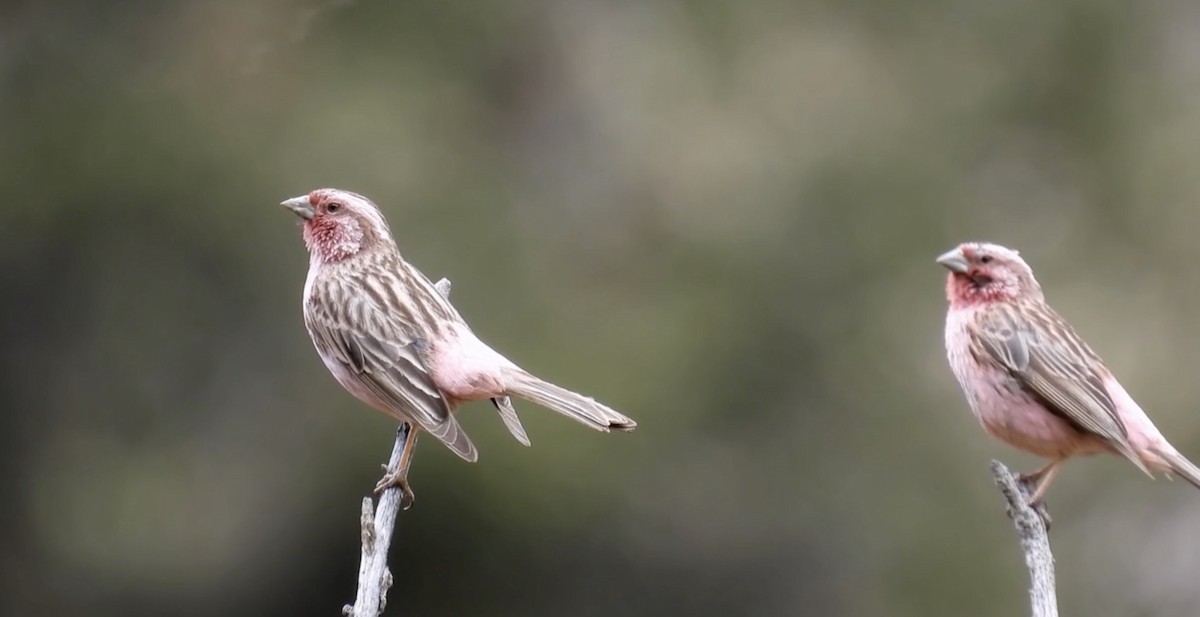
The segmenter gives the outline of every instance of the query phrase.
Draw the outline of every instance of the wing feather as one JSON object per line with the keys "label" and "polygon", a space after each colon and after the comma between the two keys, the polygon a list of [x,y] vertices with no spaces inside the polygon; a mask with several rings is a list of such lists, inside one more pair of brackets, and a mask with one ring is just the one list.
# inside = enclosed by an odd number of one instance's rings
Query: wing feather
{"label": "wing feather", "polygon": [[1031,316],[1007,305],[998,305],[980,314],[977,325],[982,347],[991,359],[1000,364],[1025,387],[1045,402],[1048,409],[1067,420],[1081,430],[1100,436],[1122,454],[1141,467],[1141,462],[1129,441],[1128,433],[1096,367],[1101,361],[1066,322],[1048,307]]}
{"label": "wing feather", "polygon": [[426,342],[418,335],[410,320],[360,293],[355,302],[344,303],[344,310],[338,310],[339,304],[324,301],[316,294],[306,303],[305,320],[315,345],[322,354],[332,357],[346,366],[352,378],[369,393],[384,410],[402,420],[412,420],[465,460],[475,461],[478,455],[476,449],[451,412],[449,404],[433,382],[421,356]]}

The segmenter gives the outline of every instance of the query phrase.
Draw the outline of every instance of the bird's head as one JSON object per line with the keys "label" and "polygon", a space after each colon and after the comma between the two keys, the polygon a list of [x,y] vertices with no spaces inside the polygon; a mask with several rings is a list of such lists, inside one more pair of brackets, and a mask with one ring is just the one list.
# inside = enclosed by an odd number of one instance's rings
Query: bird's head
{"label": "bird's head", "polygon": [[947,296],[952,308],[1027,298],[1042,299],[1042,291],[1030,268],[1015,250],[988,243],[964,243],[938,257],[936,261],[950,271],[947,282]]}
{"label": "bird's head", "polygon": [[329,188],[313,190],[308,194],[283,201],[281,205],[290,210],[303,220],[303,237],[310,255],[324,263],[338,262],[392,241],[387,223],[377,206],[366,197],[352,192]]}

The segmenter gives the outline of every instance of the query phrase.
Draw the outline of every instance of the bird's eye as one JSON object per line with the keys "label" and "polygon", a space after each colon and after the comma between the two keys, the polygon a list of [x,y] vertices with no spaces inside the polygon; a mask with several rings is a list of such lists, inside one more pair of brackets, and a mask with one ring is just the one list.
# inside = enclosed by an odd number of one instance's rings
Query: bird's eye
{"label": "bird's eye", "polygon": [[342,204],[335,202],[331,202],[326,205],[325,210],[329,213],[333,213],[337,212],[340,208]]}
{"label": "bird's eye", "polygon": [[993,261],[993,257],[990,255],[984,255],[980,257],[980,263],[985,264],[989,263]]}

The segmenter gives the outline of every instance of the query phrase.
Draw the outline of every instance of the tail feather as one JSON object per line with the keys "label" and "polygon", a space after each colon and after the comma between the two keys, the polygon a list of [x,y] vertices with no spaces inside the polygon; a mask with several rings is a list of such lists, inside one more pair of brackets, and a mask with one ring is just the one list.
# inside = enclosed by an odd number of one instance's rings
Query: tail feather
{"label": "tail feather", "polygon": [[1172,472],[1200,489],[1200,469],[1180,453],[1171,449],[1162,448],[1156,451],[1159,456],[1168,464]]}
{"label": "tail feather", "polygon": [[570,391],[540,379],[520,369],[505,370],[506,393],[529,401],[557,412],[596,430],[607,432],[611,430],[632,431],[636,426],[636,422],[591,398]]}
{"label": "tail feather", "polygon": [[530,441],[512,404],[511,399],[507,396],[492,398],[491,401],[498,411],[504,424],[511,434],[523,445],[527,447],[531,445]]}

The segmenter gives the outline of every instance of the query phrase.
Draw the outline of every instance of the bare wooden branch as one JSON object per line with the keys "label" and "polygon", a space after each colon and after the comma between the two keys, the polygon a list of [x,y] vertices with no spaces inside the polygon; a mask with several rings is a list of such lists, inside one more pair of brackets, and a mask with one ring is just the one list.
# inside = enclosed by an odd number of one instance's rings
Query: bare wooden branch
{"label": "bare wooden branch", "polygon": [[[361,510],[361,555],[359,571],[357,596],[354,604],[343,606],[342,614],[353,617],[379,617],[386,606],[386,594],[392,583],[392,577],[387,565],[387,557],[397,516],[401,509],[402,491],[395,486],[383,490],[377,508],[370,497],[363,498]],[[387,467],[387,473],[395,472],[401,460],[408,432],[413,429],[406,422],[399,429]]]}
{"label": "bare wooden branch", "polygon": [[991,467],[994,479],[1007,501],[1008,513],[1015,525],[1031,580],[1030,592],[1031,612],[1032,617],[1057,617],[1058,613],[1053,555],[1049,546],[1047,516],[1043,510],[1039,511],[1028,504],[1029,495],[1018,479],[1000,461],[992,461]]}
{"label": "bare wooden branch", "polygon": [[[345,605],[342,610],[343,615],[354,617],[380,617],[386,606],[386,596],[393,579],[387,565],[387,558],[397,516],[402,507],[402,491],[394,486],[384,490],[380,496],[377,507],[370,497],[363,498],[361,509],[361,555],[356,599],[354,605]],[[410,424],[404,423],[399,427],[385,474],[396,473],[403,457],[409,431],[415,430]],[[443,278],[435,286],[439,293],[448,299],[451,286],[450,280]]]}

